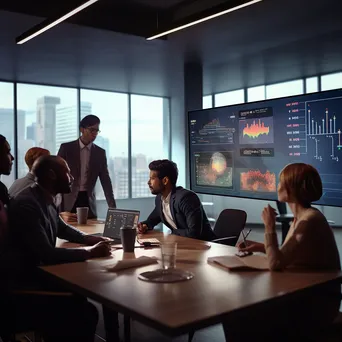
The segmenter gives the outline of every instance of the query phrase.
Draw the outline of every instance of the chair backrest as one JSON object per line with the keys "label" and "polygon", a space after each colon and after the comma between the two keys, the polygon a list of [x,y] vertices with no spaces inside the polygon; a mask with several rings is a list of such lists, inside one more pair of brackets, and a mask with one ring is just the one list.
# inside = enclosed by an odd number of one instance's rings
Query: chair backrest
{"label": "chair backrest", "polygon": [[243,229],[244,229],[247,218],[247,214],[244,210],[236,209],[224,209],[220,214],[218,218],[214,227],[214,233],[217,238],[223,238],[232,236],[236,236],[236,239],[227,240],[227,244],[234,246],[237,242],[240,234]]}

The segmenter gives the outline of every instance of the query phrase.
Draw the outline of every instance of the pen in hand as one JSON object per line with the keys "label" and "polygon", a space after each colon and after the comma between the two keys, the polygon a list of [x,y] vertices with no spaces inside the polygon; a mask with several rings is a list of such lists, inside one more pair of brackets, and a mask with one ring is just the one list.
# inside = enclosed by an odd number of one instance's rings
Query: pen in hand
{"label": "pen in hand", "polygon": [[243,229],[242,231],[241,231],[244,243],[245,248],[249,246],[248,245],[247,238],[251,231],[251,229],[249,229],[247,233],[246,234],[245,236]]}

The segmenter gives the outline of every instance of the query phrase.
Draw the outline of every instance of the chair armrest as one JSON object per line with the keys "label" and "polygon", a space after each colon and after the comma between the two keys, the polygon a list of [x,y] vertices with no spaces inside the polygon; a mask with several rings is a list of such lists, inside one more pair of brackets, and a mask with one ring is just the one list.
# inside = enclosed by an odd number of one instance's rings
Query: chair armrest
{"label": "chair armrest", "polygon": [[210,241],[212,242],[219,242],[231,239],[235,239],[239,237],[236,236],[232,236],[228,237],[220,238],[212,240]]}

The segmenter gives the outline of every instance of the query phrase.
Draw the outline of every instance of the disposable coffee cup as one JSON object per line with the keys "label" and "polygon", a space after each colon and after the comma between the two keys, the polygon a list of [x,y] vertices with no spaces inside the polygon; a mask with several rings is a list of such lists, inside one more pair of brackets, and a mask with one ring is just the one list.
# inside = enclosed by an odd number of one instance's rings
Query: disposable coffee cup
{"label": "disposable coffee cup", "polygon": [[135,243],[136,239],[136,229],[131,227],[123,227],[120,229],[121,237],[121,242],[123,247],[123,251],[126,252],[134,252]]}
{"label": "disposable coffee cup", "polygon": [[88,213],[89,209],[88,207],[77,207],[76,210],[77,216],[77,220],[78,224],[82,224],[83,225],[87,224]]}

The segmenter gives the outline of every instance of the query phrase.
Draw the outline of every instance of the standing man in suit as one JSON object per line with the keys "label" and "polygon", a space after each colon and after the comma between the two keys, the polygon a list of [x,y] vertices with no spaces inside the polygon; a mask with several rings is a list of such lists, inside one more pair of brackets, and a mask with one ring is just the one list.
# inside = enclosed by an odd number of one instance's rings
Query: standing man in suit
{"label": "standing man in suit", "polygon": [[178,235],[203,240],[212,241],[215,237],[203,207],[197,195],[192,191],[176,186],[178,175],[178,170],[177,166],[173,161],[166,160],[155,160],[149,164],[150,176],[148,184],[152,194],[157,195],[155,202],[155,208],[149,216],[147,220],[138,224],[138,229],[139,233],[145,233],[161,222],[171,229],[172,233]]}
{"label": "standing man in suit", "polygon": [[75,213],[77,207],[89,207],[88,218],[97,218],[95,191],[96,180],[100,178],[101,183],[109,207],[116,208],[116,203],[114,197],[112,185],[108,170],[106,154],[105,150],[94,144],[94,142],[99,132],[100,119],[94,115],[88,115],[81,120],[80,127],[81,137],[75,141],[61,144],[58,155],[66,161],[70,168],[74,181],[71,193],[63,195],[62,207],[62,211],[66,211]]}

